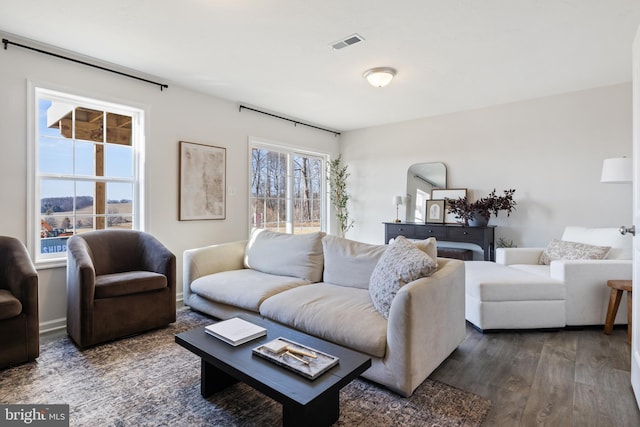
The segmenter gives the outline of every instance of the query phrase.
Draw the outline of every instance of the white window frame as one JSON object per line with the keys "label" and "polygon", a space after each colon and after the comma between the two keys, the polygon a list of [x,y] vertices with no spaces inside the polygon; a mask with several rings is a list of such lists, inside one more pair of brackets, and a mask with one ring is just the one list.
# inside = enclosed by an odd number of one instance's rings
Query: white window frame
{"label": "white window frame", "polygon": [[[330,157],[330,153],[314,151],[301,147],[278,142],[270,141],[254,137],[250,137],[248,147],[248,182],[249,186],[251,182],[252,167],[252,150],[255,148],[276,151],[287,155],[287,193],[286,200],[287,220],[286,227],[287,233],[294,233],[292,218],[294,218],[293,211],[293,182],[294,178],[292,169],[293,155],[311,156],[321,158],[323,162],[321,184],[321,207],[320,230],[326,233],[329,225],[328,221],[330,213],[328,199],[327,172],[327,168]],[[248,228],[250,233],[252,228],[252,223],[251,198],[252,200],[251,188],[249,188],[248,195]]]}
{"label": "white window frame", "polygon": [[[134,123],[132,127],[133,169],[133,201],[133,218],[132,229],[144,231],[146,224],[145,193],[145,136],[147,132],[145,118],[147,114],[146,109],[131,102],[110,99],[106,96],[91,94],[79,94],[75,91],[65,88],[56,87],[50,84],[28,81],[27,123],[28,129],[27,158],[27,248],[35,265],[39,269],[54,268],[66,265],[66,252],[51,254],[41,254],[40,223],[41,214],[40,209],[40,178],[45,177],[56,177],[56,174],[40,174],[38,170],[39,161],[38,156],[38,142],[39,138],[38,125],[38,99],[45,98],[68,103],[78,103],[85,107],[131,116]],[[105,179],[106,182],[118,182],[118,179]]]}

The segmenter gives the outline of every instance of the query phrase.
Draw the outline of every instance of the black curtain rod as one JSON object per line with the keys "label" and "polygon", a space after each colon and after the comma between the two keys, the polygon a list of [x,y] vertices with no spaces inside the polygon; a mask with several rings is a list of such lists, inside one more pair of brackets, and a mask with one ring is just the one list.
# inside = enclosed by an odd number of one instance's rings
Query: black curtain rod
{"label": "black curtain rod", "polygon": [[10,41],[8,39],[3,38],[2,43],[4,44],[4,48],[6,51],[9,45],[20,47],[31,50],[58,58],[81,64],[117,74],[134,79],[146,82],[160,87],[161,91],[166,88],[168,88],[168,85],[156,82],[136,76],[125,73],[118,71],[72,58],[51,52]]}
{"label": "black curtain rod", "polygon": [[340,132],[335,131],[328,129],[312,125],[294,120],[263,111],[241,105],[240,104],[239,109],[240,113],[244,109],[245,109],[266,115],[283,120],[289,121],[294,123],[294,125],[298,125],[298,124],[313,128],[327,132],[332,133],[336,136],[340,135]]}

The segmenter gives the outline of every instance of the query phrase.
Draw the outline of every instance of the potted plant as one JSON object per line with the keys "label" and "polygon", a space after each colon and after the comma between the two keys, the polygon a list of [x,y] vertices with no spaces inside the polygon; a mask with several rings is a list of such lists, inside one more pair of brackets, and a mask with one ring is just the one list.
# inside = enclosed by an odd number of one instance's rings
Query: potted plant
{"label": "potted plant", "polygon": [[466,196],[456,199],[447,199],[447,210],[451,213],[466,226],[486,226],[492,214],[497,216],[499,211],[506,211],[508,217],[514,209],[517,203],[513,198],[515,189],[504,190],[502,195],[497,195],[495,188],[489,195],[474,202],[469,202]]}
{"label": "potted plant", "polygon": [[350,174],[347,171],[349,165],[342,165],[341,155],[328,163],[329,169],[328,178],[330,189],[330,199],[334,207],[339,229],[340,237],[345,237],[346,232],[352,227],[354,222],[350,217],[347,205],[350,197],[347,191],[346,181]]}

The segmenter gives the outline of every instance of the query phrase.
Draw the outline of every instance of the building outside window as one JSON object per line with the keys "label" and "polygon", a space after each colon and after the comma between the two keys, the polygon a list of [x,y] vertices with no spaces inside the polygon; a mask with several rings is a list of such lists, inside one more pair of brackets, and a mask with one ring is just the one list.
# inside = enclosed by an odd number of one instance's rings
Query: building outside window
{"label": "building outside window", "polygon": [[32,192],[30,243],[36,261],[52,261],[66,259],[66,241],[72,235],[88,231],[114,228],[121,229],[142,229],[141,179],[142,173],[143,122],[144,112],[137,108],[72,95],[37,87],[34,90],[34,106],[33,142],[31,151],[33,175]]}
{"label": "building outside window", "polygon": [[287,147],[256,142],[252,141],[250,145],[251,154],[250,163],[250,227],[294,234],[300,234],[326,230],[327,209],[325,176],[327,156],[323,154],[306,152]]}

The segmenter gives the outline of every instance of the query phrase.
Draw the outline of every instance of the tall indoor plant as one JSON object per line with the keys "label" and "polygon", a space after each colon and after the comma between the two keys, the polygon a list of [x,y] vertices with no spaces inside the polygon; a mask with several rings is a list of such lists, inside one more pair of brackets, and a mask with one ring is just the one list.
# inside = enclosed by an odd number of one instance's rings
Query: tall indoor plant
{"label": "tall indoor plant", "polygon": [[328,179],[330,188],[330,200],[335,210],[335,214],[338,221],[339,233],[341,237],[345,237],[346,232],[353,227],[354,221],[350,218],[347,204],[350,198],[347,189],[346,181],[349,176],[348,165],[343,165],[341,155],[336,158],[329,161]]}
{"label": "tall indoor plant", "polygon": [[498,196],[495,189],[489,195],[474,202],[469,202],[466,196],[456,199],[447,199],[447,208],[449,212],[454,214],[456,218],[460,220],[465,226],[486,226],[492,214],[497,216],[499,211],[505,211],[508,217],[514,209],[517,203],[513,198],[513,194],[515,193],[515,189],[504,190],[502,195]]}

